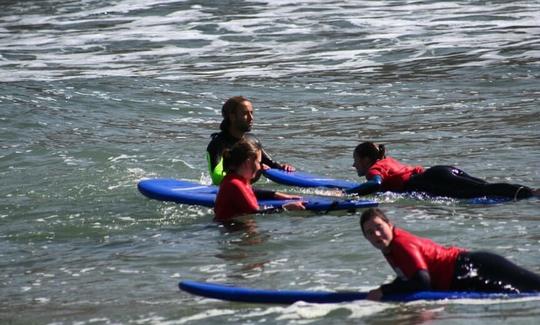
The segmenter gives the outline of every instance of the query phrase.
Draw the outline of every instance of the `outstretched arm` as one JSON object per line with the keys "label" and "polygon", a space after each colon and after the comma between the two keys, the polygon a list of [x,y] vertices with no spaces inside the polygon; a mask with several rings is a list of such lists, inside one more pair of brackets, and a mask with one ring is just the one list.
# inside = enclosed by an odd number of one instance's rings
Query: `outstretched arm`
{"label": "outstretched arm", "polygon": [[354,193],[360,195],[365,195],[380,191],[382,187],[382,177],[378,175],[376,175],[370,180],[361,184],[360,185],[345,191],[348,194],[352,194]]}
{"label": "outstretched arm", "polygon": [[428,291],[432,289],[431,284],[431,279],[429,274],[427,270],[422,269],[415,273],[415,275],[409,280],[403,280],[397,277],[393,282],[386,284],[382,285],[378,288],[370,291],[367,298],[371,300],[381,300],[385,295],[397,293],[402,293],[420,291]]}
{"label": "outstretched arm", "polygon": [[267,166],[271,168],[279,169],[284,170],[290,172],[295,171],[295,169],[292,165],[278,162],[272,159],[270,155],[263,149],[262,152],[262,163]]}
{"label": "outstretched arm", "polygon": [[257,199],[270,199],[289,200],[293,200],[293,201],[283,204],[282,207],[276,208],[264,208],[259,210],[259,213],[272,213],[284,211],[301,210],[306,210],[302,200],[301,201],[302,197],[298,195],[294,195],[280,192],[276,192],[267,190],[262,190],[258,189],[254,191]]}

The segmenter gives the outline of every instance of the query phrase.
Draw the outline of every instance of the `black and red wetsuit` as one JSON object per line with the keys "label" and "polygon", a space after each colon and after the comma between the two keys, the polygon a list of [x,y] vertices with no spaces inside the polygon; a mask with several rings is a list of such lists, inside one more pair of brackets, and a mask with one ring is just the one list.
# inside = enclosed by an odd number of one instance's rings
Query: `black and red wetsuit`
{"label": "black and red wetsuit", "polygon": [[[415,236],[401,229],[394,227],[393,232],[393,238],[388,251],[384,255],[387,260],[398,276],[399,280],[387,285],[382,285],[383,293],[387,293],[387,291],[400,291],[399,288],[407,289],[406,285],[418,285],[420,289],[426,289],[429,284],[429,289],[443,291],[449,290],[453,279],[455,266],[458,255],[465,250],[457,247],[443,247],[428,239]],[[420,281],[413,281],[420,271],[426,272],[429,279],[429,283],[423,283]]]}
{"label": "black and red wetsuit", "polygon": [[444,247],[428,239],[416,236],[394,226],[393,232],[394,236],[388,250],[384,255],[398,276],[392,283],[381,285],[382,295],[386,294],[428,290],[445,291],[517,292],[540,291],[540,276],[516,265],[499,255],[487,252],[469,252],[462,248],[456,247]]}
{"label": "black and red wetsuit", "polygon": [[435,196],[442,196],[458,198],[493,197],[508,197],[516,199],[529,198],[534,194],[531,188],[517,184],[501,183],[489,183],[481,179],[473,177],[458,168],[451,166],[434,166],[425,170],[420,166],[411,166],[401,163],[391,157],[387,157],[376,161],[367,171],[366,176],[367,182],[363,183],[356,187],[345,191],[348,193],[356,193],[360,195],[364,195],[379,191],[406,192],[421,192]]}

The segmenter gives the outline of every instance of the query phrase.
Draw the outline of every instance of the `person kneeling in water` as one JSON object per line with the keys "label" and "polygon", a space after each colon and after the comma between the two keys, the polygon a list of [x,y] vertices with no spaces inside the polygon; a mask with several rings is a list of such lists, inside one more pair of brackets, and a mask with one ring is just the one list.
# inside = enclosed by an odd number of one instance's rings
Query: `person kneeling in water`
{"label": "person kneeling in water", "polygon": [[[212,139],[208,145],[207,150],[207,157],[210,176],[214,185],[219,185],[225,176],[226,172],[223,167],[223,154],[226,149],[229,149],[242,138],[253,142],[257,142],[261,146],[262,162],[266,167],[279,169],[287,171],[294,171],[295,169],[292,165],[275,161],[262,147],[258,139],[251,131],[254,120],[254,109],[251,101],[242,96],[237,96],[229,98],[223,105],[221,112],[222,112],[223,120],[220,125],[221,132],[212,134]],[[252,183],[259,179],[259,174],[253,179]]]}
{"label": "person kneeling in water", "polygon": [[386,216],[383,211],[377,208],[370,208],[361,215],[360,224],[364,236],[375,248],[379,249],[398,276],[393,282],[382,285],[378,288],[370,291],[367,298],[373,300],[380,300],[386,295],[396,293],[404,293],[418,291],[462,291],[515,293],[540,291],[540,276],[516,265],[503,257],[493,253],[476,251],[470,252],[465,249],[457,247],[444,247],[428,239],[415,236],[393,225]]}
{"label": "person kneeling in water", "polygon": [[353,154],[354,161],[353,165],[360,177],[365,176],[367,181],[354,188],[347,190],[346,193],[353,193],[364,195],[380,191],[405,192],[421,192],[431,195],[457,198],[492,197],[507,197],[516,200],[539,195],[539,191],[518,184],[498,183],[489,183],[483,180],[473,177],[453,166],[434,166],[425,170],[422,166],[411,166],[403,164],[391,157],[386,156],[386,150],[384,145],[377,145],[372,142],[363,142],[356,147]]}
{"label": "person kneeling in water", "polygon": [[224,168],[227,173],[220,185],[216,200],[214,211],[216,221],[228,221],[235,217],[247,214],[270,212],[275,212],[280,209],[261,209],[258,204],[257,199],[293,199],[298,201],[289,202],[283,205],[282,209],[287,210],[305,210],[300,196],[284,194],[279,192],[260,190],[254,191],[251,185],[251,180],[256,177],[261,167],[261,161],[262,151],[259,143],[245,139],[241,139],[229,149],[225,150],[223,158],[223,162]]}

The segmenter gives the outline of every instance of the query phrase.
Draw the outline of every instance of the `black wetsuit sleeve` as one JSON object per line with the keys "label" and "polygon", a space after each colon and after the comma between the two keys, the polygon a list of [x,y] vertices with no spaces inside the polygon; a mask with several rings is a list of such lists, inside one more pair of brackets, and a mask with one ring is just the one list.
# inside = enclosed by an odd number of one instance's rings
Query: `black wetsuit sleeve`
{"label": "black wetsuit sleeve", "polygon": [[278,162],[273,160],[267,152],[263,149],[262,152],[262,163],[270,167],[271,168],[282,169],[282,164]]}
{"label": "black wetsuit sleeve", "polygon": [[260,209],[257,213],[261,214],[265,214],[278,213],[283,211],[285,210],[281,207],[269,207],[271,208],[266,208]]}
{"label": "black wetsuit sleeve", "polygon": [[[255,195],[258,200],[265,199],[274,199],[275,197],[275,191],[259,189],[254,189],[254,191]],[[267,208],[261,207],[261,208],[257,213],[263,214],[267,214],[281,212],[284,210],[282,207],[271,207]]]}
{"label": "black wetsuit sleeve", "polygon": [[393,282],[386,284],[380,286],[381,290],[384,295],[396,293],[402,293],[418,291],[427,291],[431,290],[431,280],[429,274],[426,270],[420,270],[409,280],[403,280],[397,277]]}
{"label": "black wetsuit sleeve", "polygon": [[255,195],[258,200],[263,199],[271,199],[275,198],[275,191],[259,189],[254,189],[254,191]]}

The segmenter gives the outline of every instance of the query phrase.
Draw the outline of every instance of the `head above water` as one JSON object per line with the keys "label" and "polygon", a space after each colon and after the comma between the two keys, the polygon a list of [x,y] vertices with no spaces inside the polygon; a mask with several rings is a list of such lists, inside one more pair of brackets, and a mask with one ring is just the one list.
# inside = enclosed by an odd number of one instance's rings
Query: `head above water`
{"label": "head above water", "polygon": [[[242,165],[248,161],[253,160],[260,160],[261,152],[262,149],[260,144],[257,142],[248,140],[244,137],[236,143],[229,149],[225,150],[223,154],[223,163],[224,169],[227,173],[232,172],[237,172]],[[257,163],[256,161],[253,163]]]}
{"label": "head above water", "polygon": [[356,147],[354,151],[353,156],[354,161],[353,166],[356,169],[359,176],[364,176],[369,168],[378,160],[385,158],[386,151],[385,146],[381,144],[377,145],[372,142],[363,142]]}
{"label": "head above water", "polygon": [[389,219],[381,209],[377,208],[369,208],[363,212],[360,218],[360,226],[363,234],[365,235],[365,232],[364,225],[366,222],[371,220],[377,217],[381,218],[384,221],[389,224],[391,224],[390,220]]}
{"label": "head above water", "polygon": [[360,227],[365,238],[376,248],[384,252],[390,245],[393,239],[393,229],[394,227],[383,211],[377,208],[370,208],[362,213],[360,220]]}
{"label": "head above water", "polygon": [[245,96],[235,96],[228,99],[222,106],[222,112],[223,120],[220,125],[220,129],[225,132],[233,132],[242,134],[251,130],[253,122],[253,109],[252,104]]}

